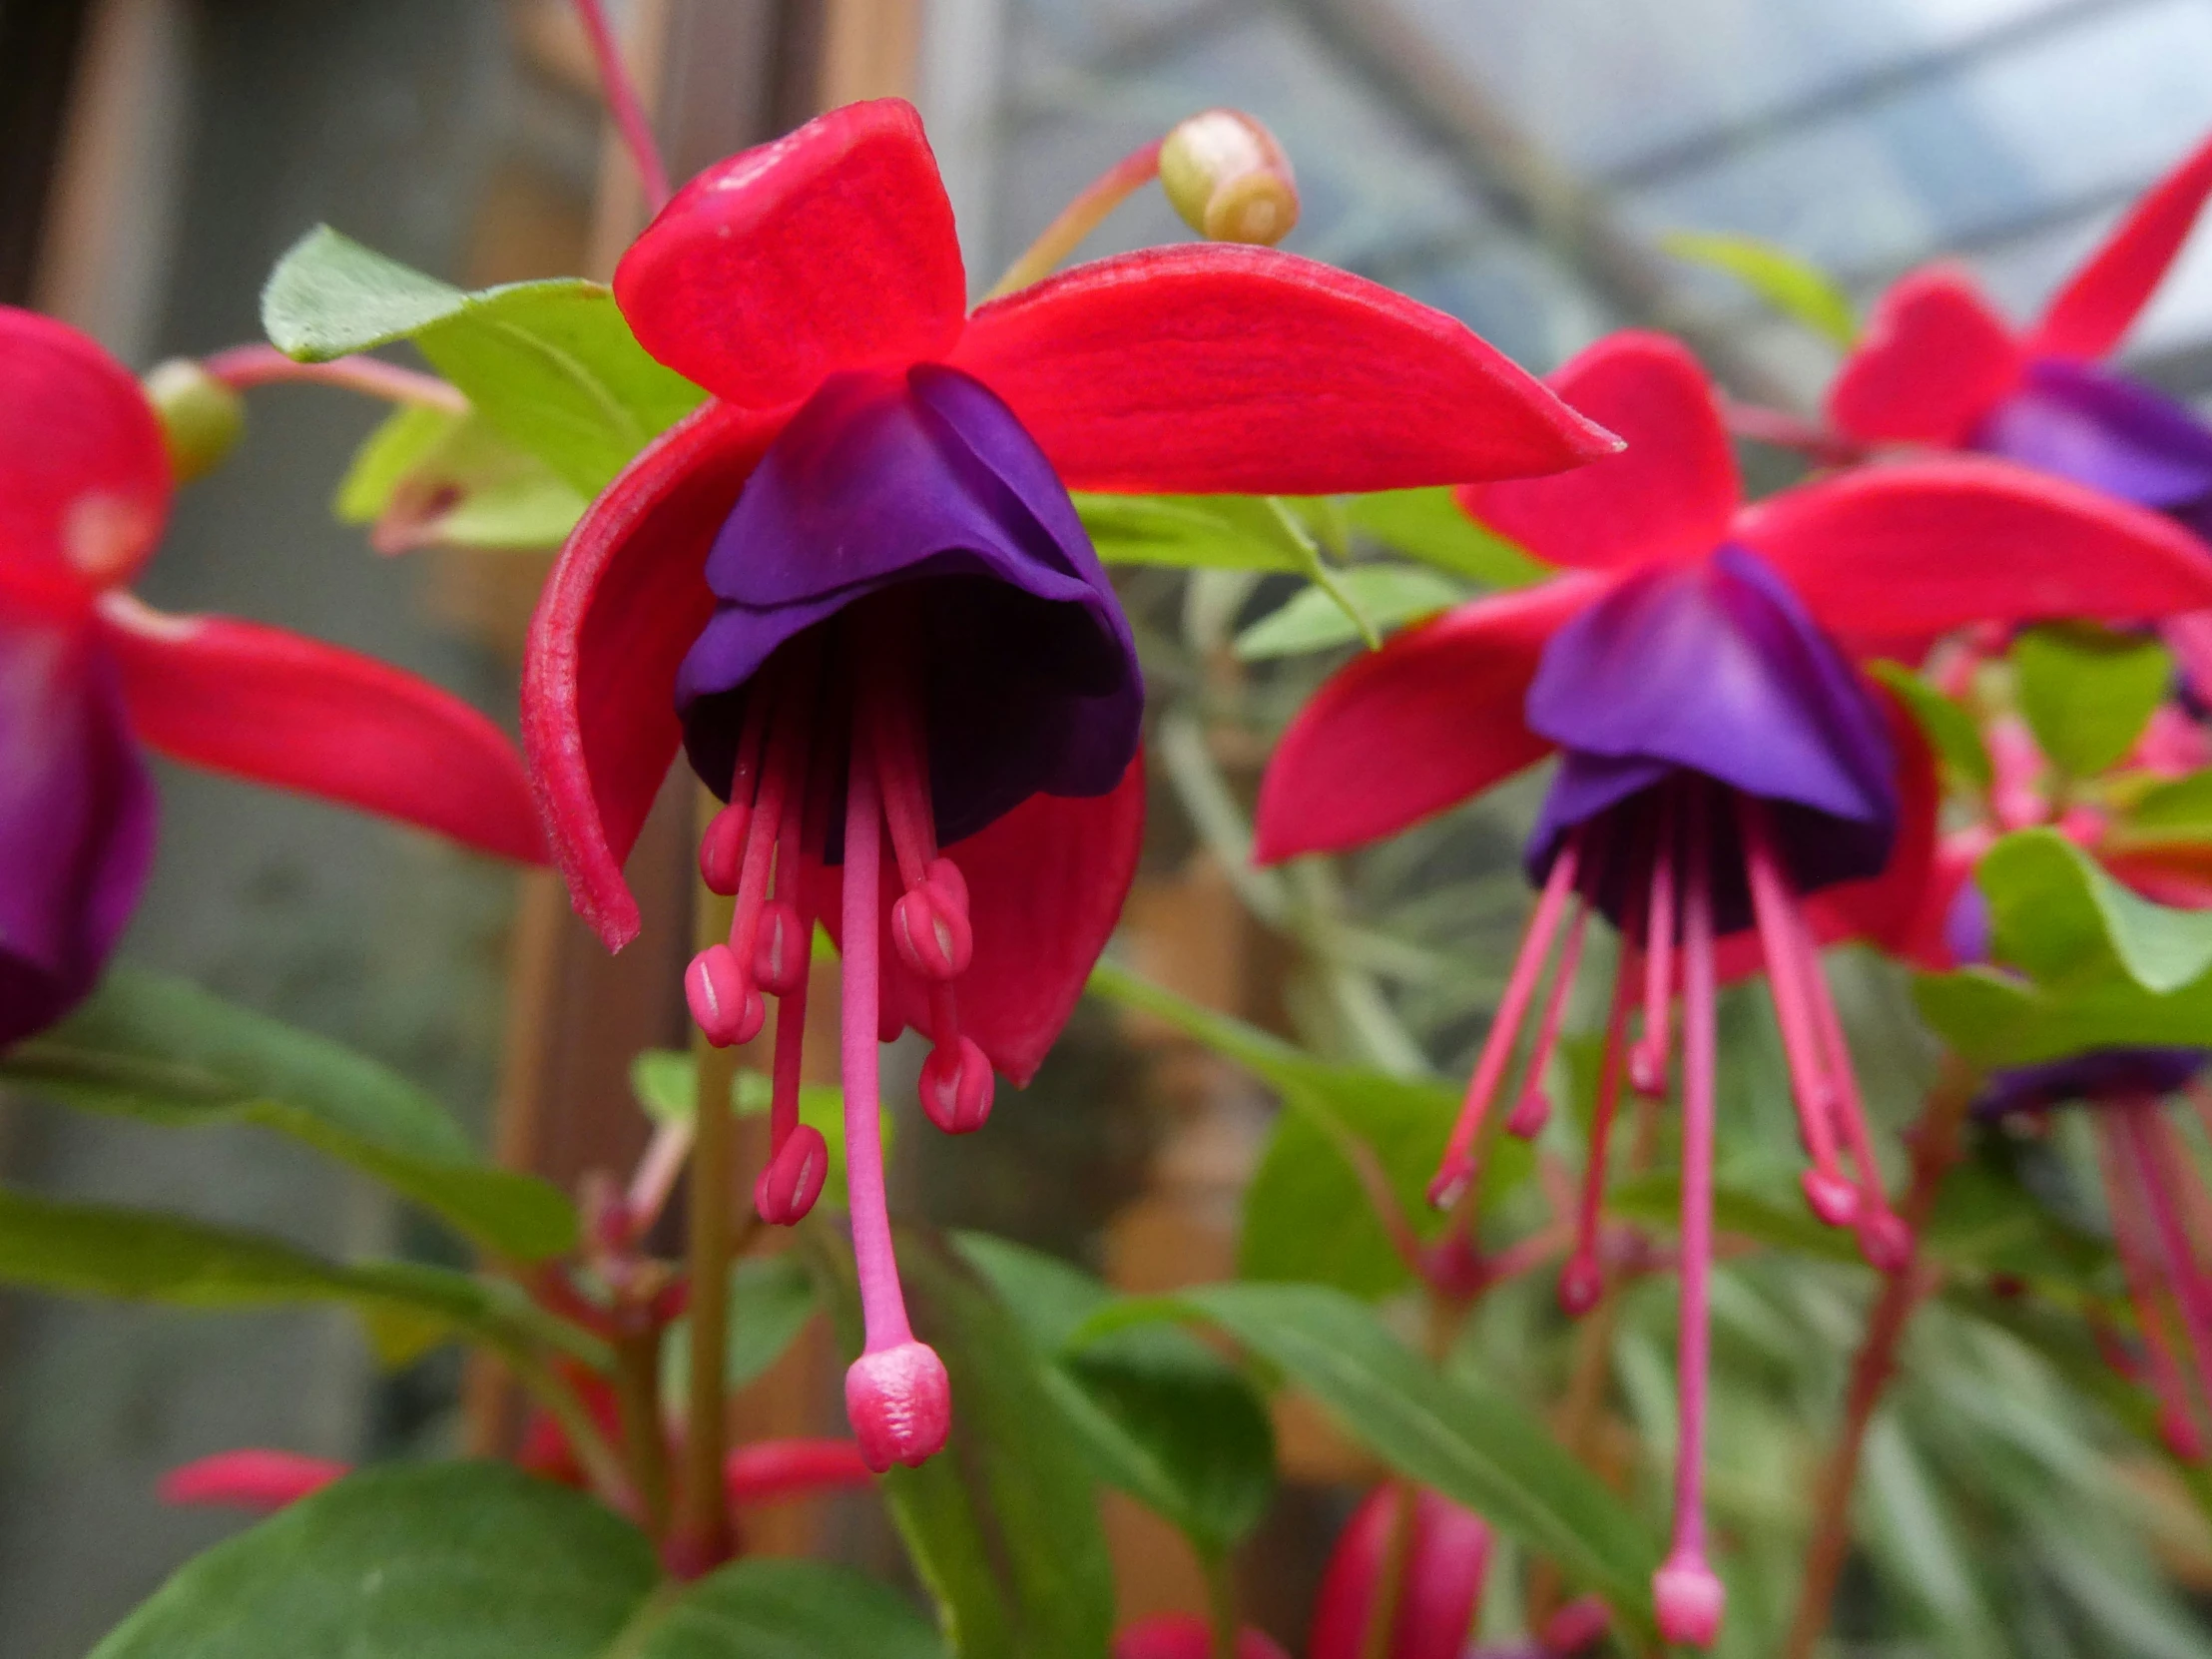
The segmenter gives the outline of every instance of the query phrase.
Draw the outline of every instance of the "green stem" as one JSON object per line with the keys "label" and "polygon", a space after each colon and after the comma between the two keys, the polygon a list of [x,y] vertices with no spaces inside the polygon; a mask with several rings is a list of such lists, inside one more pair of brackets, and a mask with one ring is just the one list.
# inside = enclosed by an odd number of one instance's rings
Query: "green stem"
{"label": "green stem", "polygon": [[1226,1551],[1208,1551],[1201,1556],[1208,1596],[1209,1624],[1212,1636],[1212,1659],[1236,1659],[1240,1626],[1233,1572]]}
{"label": "green stem", "polygon": [[625,1459],[642,1506],[648,1530],[658,1539],[667,1531],[670,1515],[670,1474],[668,1448],[659,1401],[659,1379],[663,1329],[650,1322],[637,1332],[624,1334],[615,1342],[615,1381]]}
{"label": "green stem", "polygon": [[539,1358],[520,1349],[504,1349],[499,1352],[527,1392],[556,1420],[597,1495],[620,1511],[628,1508],[633,1493],[629,1477],[613,1447],[568,1386]]}

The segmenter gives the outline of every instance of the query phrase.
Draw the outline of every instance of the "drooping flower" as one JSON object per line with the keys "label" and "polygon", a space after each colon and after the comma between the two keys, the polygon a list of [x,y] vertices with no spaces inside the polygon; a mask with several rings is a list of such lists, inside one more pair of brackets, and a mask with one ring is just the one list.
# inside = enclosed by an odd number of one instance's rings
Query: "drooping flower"
{"label": "drooping flower", "polygon": [[157,548],[173,490],[162,428],[136,380],[85,334],[39,314],[0,306],[0,1047],[53,1023],[91,989],[130,916],[152,861],[157,806],[141,750],[385,814],[512,858],[540,860],[544,844],[518,755],[490,720],[424,682],[368,658],[246,621],[155,613],[126,586]]}
{"label": "drooping flower", "polygon": [[[1624,1074],[1653,1095],[1667,1090],[1675,997],[1683,1004],[1682,1413],[1674,1547],[1655,1587],[1662,1624],[1675,1639],[1710,1641],[1720,1619],[1722,1592],[1704,1557],[1701,1497],[1714,1120],[1714,994],[1726,969],[1763,963],[1775,996],[1800,1127],[1811,1158],[1806,1195],[1825,1221],[1856,1226],[1870,1260],[1896,1265],[1911,1243],[1888,1203],[1817,944],[1852,932],[1885,939],[1912,923],[1934,837],[1934,776],[1910,723],[1889,716],[1838,640],[1933,635],[1983,618],[2162,616],[2212,599],[2212,558],[2171,522],[2064,481],[1984,458],[1941,457],[1833,476],[1746,507],[1713,390],[1686,351],[1663,336],[1624,333],[1596,344],[1551,379],[1565,398],[1629,440],[1625,453],[1557,479],[1478,485],[1462,497],[1475,516],[1572,573],[1457,609],[1355,662],[1327,684],[1286,733],[1260,792],[1258,855],[1269,860],[1376,839],[1467,798],[1556,750],[1562,759],[1525,855],[1541,897],[1476,1067],[1434,1191],[1447,1204],[1471,1188],[1484,1132],[1555,941],[1559,953],[1506,1128],[1533,1135],[1546,1114],[1541,1085],[1591,909],[1603,912],[1624,935],[1575,1247],[1560,1289],[1570,1308],[1596,1300],[1598,1191]],[[1644,1028],[1630,1046],[1631,1013],[1640,1001]]]}
{"label": "drooping flower", "polygon": [[[1911,272],[1879,297],[1862,343],[1849,355],[1827,394],[1828,417],[1839,430],[1866,443],[1936,446],[1997,454],[2172,515],[2200,535],[2212,539],[2212,429],[2187,405],[2106,365],[2184,246],[2212,186],[2212,142],[2207,142],[2149,190],[2063,284],[2033,325],[2015,330],[1962,267],[1944,262]],[[2164,631],[2195,683],[2212,685],[2212,616],[2171,621]]]}
{"label": "drooping flower", "polygon": [[866,1327],[847,1401],[864,1449],[880,1466],[930,1455],[948,1423],[943,1368],[909,1332],[891,1253],[876,1132],[876,1042],[910,1025],[935,1043],[921,1080],[925,1109],[946,1129],[980,1125],[998,1073],[1026,1082],[1073,1005],[1131,880],[1141,825],[1140,681],[1126,624],[1065,490],[1315,492],[1544,473],[1610,450],[1613,442],[1454,321],[1370,283],[1268,249],[1206,245],[1153,250],[1078,268],[969,313],[949,206],[913,109],[894,100],[850,106],[709,170],[681,191],[620,263],[615,296],[646,349],[714,394],[703,408],[651,446],[594,505],[566,546],[536,615],[524,683],[524,733],[544,813],[578,908],[617,948],[640,928],[620,865],[680,743],[706,786],[731,803],[703,836],[702,874],[736,901],[732,936],[697,959],[686,982],[694,1013],[715,1042],[749,1038],[779,995],[772,1157],[755,1199],[770,1220],[796,1221],[820,1189],[825,1150],[796,1114],[807,942],[818,918],[841,941],[851,1215]]}

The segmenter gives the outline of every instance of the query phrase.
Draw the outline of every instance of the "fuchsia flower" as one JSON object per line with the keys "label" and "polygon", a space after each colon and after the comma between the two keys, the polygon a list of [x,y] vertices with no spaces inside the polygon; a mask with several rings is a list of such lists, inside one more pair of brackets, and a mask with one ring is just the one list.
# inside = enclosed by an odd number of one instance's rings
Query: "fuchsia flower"
{"label": "fuchsia flower", "polygon": [[702,874],[737,900],[731,938],[695,961],[687,985],[695,1015],[716,1042],[744,1040],[764,1023],[763,992],[785,998],[777,1034],[773,1161],[755,1197],[769,1220],[796,1221],[820,1189],[824,1151],[796,1112],[807,941],[817,919],[841,940],[851,1212],[867,1336],[847,1396],[862,1446],[879,1467],[933,1453],[948,1422],[943,1368],[908,1329],[890,1249],[876,1136],[876,1042],[912,1025],[936,1044],[921,1081],[925,1108],[946,1129],[974,1129],[989,1110],[993,1069],[1026,1082],[1063,1022],[1114,921],[1134,867],[1143,811],[1137,744],[1142,690],[1128,629],[1065,489],[1319,493],[1552,471],[1609,450],[1612,442],[1456,322],[1375,285],[1272,250],[1223,246],[1167,248],[1086,265],[969,314],[949,206],[914,111],[894,100],[850,106],[708,171],[682,190],[620,263],[615,296],[646,349],[714,394],[703,408],[651,446],[593,506],[566,546],[535,619],[524,685],[525,736],[545,817],[578,909],[618,948],[640,927],[620,866],[680,742],[703,782],[732,803],[704,836]]}
{"label": "fuchsia flower", "polygon": [[[1710,1641],[1723,1598],[1704,1556],[1700,1494],[1714,1131],[1714,991],[1731,957],[1765,969],[1775,994],[1817,1214],[1857,1228],[1870,1260],[1895,1265],[1911,1242],[1889,1206],[1816,941],[1855,933],[1886,940],[1912,923],[1933,841],[1935,790],[1924,746],[1853,668],[1838,639],[1931,635],[1986,618],[2161,616],[2212,600],[2212,558],[2171,522],[2064,481],[1981,458],[1939,458],[1831,476],[1747,507],[1711,387],[1688,352],[1661,336],[1624,333],[1596,344],[1551,379],[1564,397],[1629,440],[1625,453],[1556,479],[1479,486],[1462,497],[1476,517],[1572,573],[1448,613],[1353,663],[1326,685],[1286,733],[1261,790],[1257,853],[1267,861],[1384,836],[1476,793],[1556,749],[1562,760],[1525,855],[1542,895],[1475,1070],[1434,1190],[1447,1203],[1470,1189],[1484,1127],[1555,940],[1560,952],[1507,1128],[1533,1135],[1546,1111],[1540,1088],[1591,909],[1604,912],[1624,934],[1578,1230],[1561,1296],[1577,1310],[1596,1299],[1598,1192],[1624,1068],[1642,1091],[1666,1091],[1673,998],[1684,1005],[1682,1413],[1674,1548],[1655,1585],[1662,1627],[1676,1640]],[[1629,1053],[1630,1008],[1641,1000],[1644,1030]]]}
{"label": "fuchsia flower", "polygon": [[157,807],[141,746],[202,767],[316,795],[407,821],[502,855],[536,862],[544,851],[526,781],[513,747],[484,716],[419,680],[368,658],[256,624],[218,617],[160,615],[135,599],[126,586],[157,548],[174,486],[160,426],[137,381],[85,334],[44,316],[0,306],[0,1047],[52,1024],[92,988],[133,910],[152,860]]}

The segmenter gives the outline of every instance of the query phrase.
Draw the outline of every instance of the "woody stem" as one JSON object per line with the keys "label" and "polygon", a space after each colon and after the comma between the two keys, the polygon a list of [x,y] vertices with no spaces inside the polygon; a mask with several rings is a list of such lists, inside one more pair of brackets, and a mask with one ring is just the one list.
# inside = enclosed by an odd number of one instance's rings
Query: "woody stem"
{"label": "woody stem", "polygon": [[1932,1286],[1932,1276],[1923,1271],[1920,1243],[1944,1178],[1958,1160],[1960,1134],[1973,1091],[1973,1076],[1961,1063],[1950,1059],[1932,1090],[1913,1141],[1911,1182],[1900,1210],[1915,1242],[1905,1261],[1886,1278],[1849,1379],[1842,1429],[1822,1469],[1817,1489],[1815,1532],[1808,1548],[1799,1602],[1782,1659],[1810,1659],[1826,1630],[1849,1549],[1851,1501],[1866,1435],[1887,1384],[1895,1374],[1898,1352],[1913,1315]]}

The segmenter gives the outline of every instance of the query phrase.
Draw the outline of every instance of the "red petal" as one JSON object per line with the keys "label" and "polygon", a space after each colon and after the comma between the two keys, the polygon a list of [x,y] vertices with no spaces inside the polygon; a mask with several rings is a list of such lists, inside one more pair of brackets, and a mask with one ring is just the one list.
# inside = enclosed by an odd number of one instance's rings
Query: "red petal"
{"label": "red petal", "polygon": [[[1137,865],[1146,797],[1141,754],[1112,793],[1091,800],[1035,796],[982,830],[945,848],[968,882],[973,948],[970,966],[954,983],[962,1033],[978,1042],[996,1070],[1019,1085],[1027,1084],[1060,1032],[1118,918]],[[890,942],[888,897],[901,890],[886,847],[881,950],[881,1025],[886,1041],[905,1026],[929,1033],[928,987],[907,969]],[[837,868],[811,871],[809,907],[840,939]]]}
{"label": "red petal", "polygon": [[157,1490],[162,1503],[179,1506],[202,1505],[235,1507],[263,1513],[274,1512],[316,1491],[351,1472],[349,1464],[276,1449],[247,1448],[214,1454],[175,1468],[162,1477]]}
{"label": "red petal", "polygon": [[2025,358],[2007,323],[1986,300],[1971,276],[1957,267],[1934,266],[1909,274],[1883,294],[1871,316],[1864,339],[1843,365],[1826,398],[1829,419],[1842,431],[1869,442],[1917,442],[1952,447],[1962,442],[1975,423],[2016,383]]}
{"label": "red petal", "polygon": [[1740,515],[1735,537],[1763,555],[1786,577],[1824,626],[1852,636],[1927,637],[1977,621],[2022,622],[2045,618],[2139,619],[2212,607],[2212,557],[2190,533],[2169,519],[2077,485],[1993,459],[1949,457],[1890,466],[1864,467],[1781,493]]}
{"label": "red petal", "polygon": [[1550,745],[1527,729],[1523,717],[1524,694],[1553,631],[1605,590],[1602,579],[1577,574],[1462,606],[1399,636],[1337,673],[1301,711],[1276,749],[1261,786],[1254,854],[1264,864],[1309,851],[1332,850],[1387,835],[1479,792],[1549,753]]}
{"label": "red petal", "polygon": [[2193,229],[2198,214],[2212,188],[2212,141],[2206,142],[2142,197],[2095,253],[2053,299],[2029,337],[2028,349],[2039,354],[2088,359],[2107,355],[2120,341],[2166,274]]}
{"label": "red petal", "polygon": [[546,848],[520,758],[508,738],[481,713],[428,683],[376,660],[280,630],[230,618],[162,615],[121,593],[106,596],[100,614],[105,637],[120,665],[132,727],[149,746],[182,762],[336,801],[432,830],[489,852],[542,863]]}
{"label": "red petal", "polygon": [[0,582],[26,593],[39,588],[72,592],[109,587],[128,580],[154,550],[165,522],[171,491],[171,471],[158,423],[136,380],[91,338],[66,324],[26,310],[0,306]]}
{"label": "red petal", "polygon": [[615,276],[616,298],[642,345],[659,360],[734,404],[765,410],[805,398],[826,375],[841,369],[897,366],[941,356],[959,336],[965,305],[965,280],[950,208],[917,114],[904,100],[886,99],[833,109],[773,144],[742,153],[705,171],[679,192],[622,259]]}
{"label": "red petal", "polygon": [[[1211,1627],[1205,1618],[1191,1613],[1156,1614],[1123,1628],[1115,1637],[1110,1659],[1212,1659],[1214,1651]],[[1290,1659],[1285,1650],[1260,1630],[1246,1627],[1239,1632],[1235,1659]]]}
{"label": "red petal", "polygon": [[1613,451],[1617,445],[1459,322],[1362,278],[1273,250],[1229,245],[1183,245],[1139,252],[1080,267],[977,310],[950,361],[988,383],[1010,405],[1071,488],[1150,492],[1330,494],[1554,472]]}
{"label": "red petal", "polygon": [[576,908],[616,950],[637,935],[641,919],[621,869],[680,743],[673,693],[677,667],[713,611],[702,573],[707,551],[754,467],[782,420],[711,402],[648,447],[590,507],[561,552],[533,618],[522,685],[522,730],[539,805]]}
{"label": "red petal", "polygon": [[807,1496],[824,1491],[871,1485],[873,1478],[855,1442],[845,1439],[777,1439],[740,1446],[729,1453],[725,1463],[725,1486],[730,1502],[760,1504]]}
{"label": "red petal", "polygon": [[1560,477],[1475,485],[1461,492],[1462,506],[1483,522],[1552,564],[1600,569],[1702,557],[1718,546],[1741,499],[1741,486],[1729,437],[1707,375],[1687,348],[1665,334],[1623,331],[1596,342],[1551,376],[1548,383],[1577,410],[1626,439],[1627,450]]}

